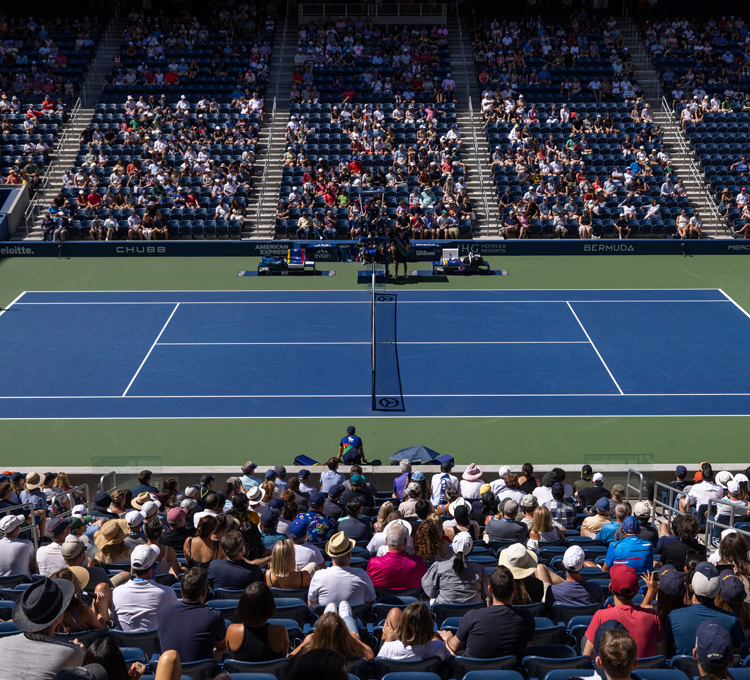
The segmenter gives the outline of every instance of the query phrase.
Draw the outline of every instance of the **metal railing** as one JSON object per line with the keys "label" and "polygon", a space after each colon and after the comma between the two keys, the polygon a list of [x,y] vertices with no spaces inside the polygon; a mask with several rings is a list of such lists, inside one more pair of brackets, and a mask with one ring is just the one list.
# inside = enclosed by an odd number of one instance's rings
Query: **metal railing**
{"label": "metal railing", "polygon": [[[654,496],[652,508],[652,521],[659,515],[671,527],[673,519],[675,515],[685,515],[686,513],[680,510],[678,506],[679,499],[687,495],[676,488],[660,482],[656,482],[654,486]],[[662,499],[666,496],[666,500]]]}
{"label": "metal railing", "polygon": [[[24,503],[6,508],[0,510],[0,517],[10,514],[21,514],[28,515],[35,517],[35,509],[32,503]],[[20,534],[31,534],[27,538],[33,542],[35,550],[39,548],[39,537],[36,522],[29,525],[24,525],[21,527]]]}
{"label": "metal railing", "polygon": [[662,97],[662,111],[667,117],[676,134],[675,135],[680,152],[685,156],[684,163],[688,166],[688,170],[697,187],[696,191],[700,194],[711,217],[717,225],[721,227],[727,235],[731,235],[727,222],[720,214],[713,198],[709,191],[705,187],[706,181],[702,171],[697,165],[693,159],[693,153],[685,139],[684,134],[666,97]]}
{"label": "metal railing", "polygon": [[397,16],[402,17],[431,17],[447,15],[447,5],[443,3],[407,4],[359,4],[337,3],[299,3],[298,8],[299,17],[335,16],[360,17],[366,16],[373,17]]}
{"label": "metal railing", "polygon": [[[746,505],[738,505],[727,501],[715,499],[709,499],[706,512],[705,521],[705,529],[704,542],[707,547],[711,545],[717,534],[720,535],[721,531],[731,527],[736,531],[744,536],[750,544],[750,531],[743,529],[738,529],[734,527],[735,521],[750,521],[749,511]],[[729,507],[729,519],[727,523],[717,521],[718,511],[721,506]],[[738,512],[742,512],[742,517],[735,517]],[[714,526],[718,532],[713,532]]]}
{"label": "metal railing", "polygon": [[[630,502],[631,497],[630,494],[631,490],[635,490],[637,493],[637,501],[641,501],[643,499],[644,477],[643,473],[632,468],[628,468],[626,482],[626,501]],[[639,481],[637,486],[631,482],[631,478],[635,478]]]}
{"label": "metal railing", "polygon": [[101,476],[99,482],[99,490],[108,493],[117,488],[117,476],[115,471],[112,471]]}
{"label": "metal railing", "polygon": [[[85,483],[64,491],[63,491],[48,498],[48,503],[51,517],[61,517],[71,516],[74,504],[74,495],[79,492],[87,503],[90,499],[89,492],[89,485]],[[56,506],[63,508],[65,500],[69,500],[70,507],[57,512]],[[58,499],[61,499],[60,505],[56,504]]]}

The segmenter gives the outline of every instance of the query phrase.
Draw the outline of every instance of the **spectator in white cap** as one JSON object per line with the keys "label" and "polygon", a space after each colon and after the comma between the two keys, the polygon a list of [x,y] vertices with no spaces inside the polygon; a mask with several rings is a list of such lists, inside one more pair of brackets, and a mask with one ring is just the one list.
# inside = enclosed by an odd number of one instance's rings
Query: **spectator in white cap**
{"label": "spectator in white cap", "polygon": [[609,499],[611,498],[611,492],[604,487],[604,477],[602,473],[595,473],[592,477],[592,486],[583,488],[576,492],[580,507],[585,509],[594,506],[599,499],[603,497]]}
{"label": "spectator in white cap", "polygon": [[160,503],[156,501],[152,500],[144,503],[141,509],[141,514],[143,515],[144,521],[155,518],[158,515],[160,507]]}
{"label": "spectator in white cap", "polygon": [[467,500],[478,500],[481,495],[480,490],[484,482],[482,481],[483,472],[482,468],[474,463],[471,463],[463,473],[459,488],[460,495]]}
{"label": "spectator in white cap", "polygon": [[498,474],[498,479],[494,480],[490,483],[491,491],[495,496],[497,501],[500,502],[501,498],[501,494],[506,488],[505,476],[512,471],[508,465],[500,467]]}
{"label": "spectator in white cap", "polygon": [[[748,501],[740,497],[740,484],[736,479],[732,479],[727,482],[725,496],[721,499],[724,503],[728,503],[735,506],[733,512],[731,507],[727,505],[718,505],[716,513],[717,518],[729,518],[733,513],[735,518],[744,521],[748,514]],[[723,523],[729,524],[729,521],[725,519]]]}
{"label": "spectator in white cap", "polygon": [[0,576],[7,576],[17,574],[28,576],[37,571],[36,562],[36,552],[32,541],[24,539],[18,537],[20,532],[26,521],[25,515],[11,515],[0,517],[0,531],[4,535],[0,540]]}
{"label": "spectator in white cap", "polygon": [[563,564],[566,574],[566,578],[564,582],[548,587],[545,597],[545,603],[549,606],[556,602],[562,605],[581,606],[596,604],[604,605],[604,594],[600,585],[582,579],[580,573],[585,564],[585,555],[583,549],[578,545],[573,545],[567,549],[563,556]]}
{"label": "spectator in white cap", "polygon": [[146,544],[146,538],[142,531],[143,519],[141,512],[133,510],[125,514],[125,520],[127,523],[129,531],[124,540],[125,544],[132,549],[138,545]]}
{"label": "spectator in white cap", "polygon": [[473,540],[468,532],[460,532],[453,539],[451,546],[453,554],[453,559],[434,562],[422,579],[422,587],[425,592],[432,602],[439,602],[460,604],[485,601],[489,586],[489,577],[483,565],[467,560],[473,548]]}
{"label": "spectator in white cap", "polygon": [[410,482],[406,487],[406,499],[398,506],[398,510],[403,518],[410,517],[416,517],[416,503],[420,500],[421,494],[421,487],[419,483],[415,482]]}
{"label": "spectator in white cap", "polygon": [[154,582],[155,564],[159,556],[159,549],[155,546],[137,545],[131,553],[131,572],[134,579],[114,590],[113,599],[117,628],[127,632],[154,630],[157,626],[159,609],[178,603],[175,591],[170,587]]}

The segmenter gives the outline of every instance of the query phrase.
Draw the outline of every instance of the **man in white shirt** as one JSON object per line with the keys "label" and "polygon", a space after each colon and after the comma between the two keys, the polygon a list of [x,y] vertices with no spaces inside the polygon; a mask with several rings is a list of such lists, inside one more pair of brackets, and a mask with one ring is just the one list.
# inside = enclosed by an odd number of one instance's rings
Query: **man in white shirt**
{"label": "man in white shirt", "polygon": [[500,500],[500,494],[507,489],[506,488],[505,476],[510,473],[511,470],[509,466],[502,466],[498,472],[498,478],[490,483],[490,487],[493,494],[498,501]]}
{"label": "man in white shirt", "polygon": [[298,474],[298,478],[300,483],[300,493],[308,493],[312,495],[318,493],[318,488],[312,486],[308,484],[310,476],[310,472],[306,469],[301,469]]}
{"label": "man in white shirt", "polygon": [[37,551],[37,561],[40,575],[48,576],[67,566],[61,554],[61,547],[66,537],[70,534],[69,522],[68,518],[58,517],[51,520],[48,524],[48,531],[52,539],[52,543],[41,547]]}
{"label": "man in white shirt", "polygon": [[450,486],[458,491],[459,485],[458,479],[454,475],[450,474],[453,467],[453,463],[449,461],[441,464],[441,473],[433,475],[431,482],[431,490],[432,492],[431,501],[435,507],[445,502],[445,492]]}
{"label": "man in white shirt", "polygon": [[6,576],[18,574],[29,576],[36,571],[36,553],[32,541],[18,538],[21,528],[25,523],[26,519],[24,515],[6,515],[0,519],[0,532],[4,533],[0,543],[0,576]]}
{"label": "man in white shirt", "polygon": [[337,532],[328,542],[325,549],[327,554],[331,557],[333,563],[331,567],[316,572],[311,579],[308,597],[308,604],[312,609],[319,604],[324,605],[334,603],[337,607],[340,602],[345,601],[354,606],[365,604],[370,605],[376,601],[375,589],[370,578],[363,569],[350,566],[351,552],[355,545],[355,541],[346,537],[345,532]]}
{"label": "man in white shirt", "polygon": [[314,565],[315,570],[324,567],[325,561],[321,552],[316,546],[305,543],[308,527],[306,523],[300,520],[296,520],[289,525],[289,538],[294,542],[295,560],[298,570],[306,569],[310,570],[309,565]]}
{"label": "man in white shirt", "polygon": [[702,481],[692,486],[687,494],[691,506],[697,508],[708,503],[709,499],[720,500],[724,494],[722,486],[714,481],[714,474],[712,468],[707,464],[702,465]]}
{"label": "man in white shirt", "polygon": [[158,546],[146,545],[138,545],[131,554],[131,571],[134,579],[113,590],[113,603],[118,629],[129,632],[156,630],[160,609],[177,603],[176,593],[172,588],[153,581],[156,569],[155,564],[160,552]]}

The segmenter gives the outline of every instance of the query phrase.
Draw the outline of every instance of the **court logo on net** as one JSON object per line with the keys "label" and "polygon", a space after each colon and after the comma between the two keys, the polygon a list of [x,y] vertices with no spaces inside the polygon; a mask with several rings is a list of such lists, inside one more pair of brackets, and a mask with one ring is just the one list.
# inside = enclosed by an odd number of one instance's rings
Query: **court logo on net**
{"label": "court logo on net", "polygon": [[607,253],[619,252],[624,253],[631,253],[636,251],[632,244],[617,243],[613,244],[599,243],[593,243],[591,244],[584,244],[583,250],[584,252]]}

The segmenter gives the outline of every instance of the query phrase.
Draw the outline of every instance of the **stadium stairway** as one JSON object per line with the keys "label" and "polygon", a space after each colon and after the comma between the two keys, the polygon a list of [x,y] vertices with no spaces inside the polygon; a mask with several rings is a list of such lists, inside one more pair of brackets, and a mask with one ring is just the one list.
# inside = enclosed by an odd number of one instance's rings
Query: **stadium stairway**
{"label": "stadium stairway", "polygon": [[696,162],[695,157],[685,141],[677,120],[663,104],[659,75],[652,65],[645,47],[643,37],[636,22],[631,17],[619,17],[617,23],[633,60],[635,78],[644,91],[646,101],[651,104],[654,114],[654,119],[664,131],[663,142],[678,177],[683,180],[691,205],[700,215],[703,221],[703,231],[705,236],[712,238],[729,238],[727,223],[721,218],[710,195],[706,190],[703,175]]}
{"label": "stadium stairway", "polygon": [[126,25],[125,19],[116,18],[111,21],[100,42],[96,54],[80,92],[80,107],[74,108],[56,147],[50,154],[49,179],[45,190],[37,192],[34,199],[33,217],[28,233],[23,229],[19,229],[14,240],[42,240],[43,233],[41,227],[44,212],[50,201],[62,188],[62,176],[67,168],[74,166],[79,150],[79,136],[82,130],[90,124],[95,111],[94,107],[101,94],[105,75],[110,70],[114,53],[119,47],[122,33]]}
{"label": "stadium stairway", "polygon": [[276,30],[266,93],[264,116],[264,122],[260,132],[260,145],[263,155],[257,159],[255,173],[255,187],[248,208],[248,214],[254,226],[252,237],[269,240],[274,238],[275,213],[278,202],[281,185],[286,125],[289,119],[289,111],[293,66],[292,58],[296,50],[298,25],[296,13],[292,12],[285,17],[282,30]]}
{"label": "stadium stairway", "polygon": [[480,98],[477,88],[469,33],[464,34],[460,17],[449,17],[448,22],[449,54],[452,76],[456,83],[456,115],[459,132],[463,141],[461,156],[466,168],[466,182],[468,191],[477,219],[474,235],[479,238],[496,238],[500,220],[497,208],[496,194],[489,170],[490,166],[489,150],[483,130],[481,114]]}

